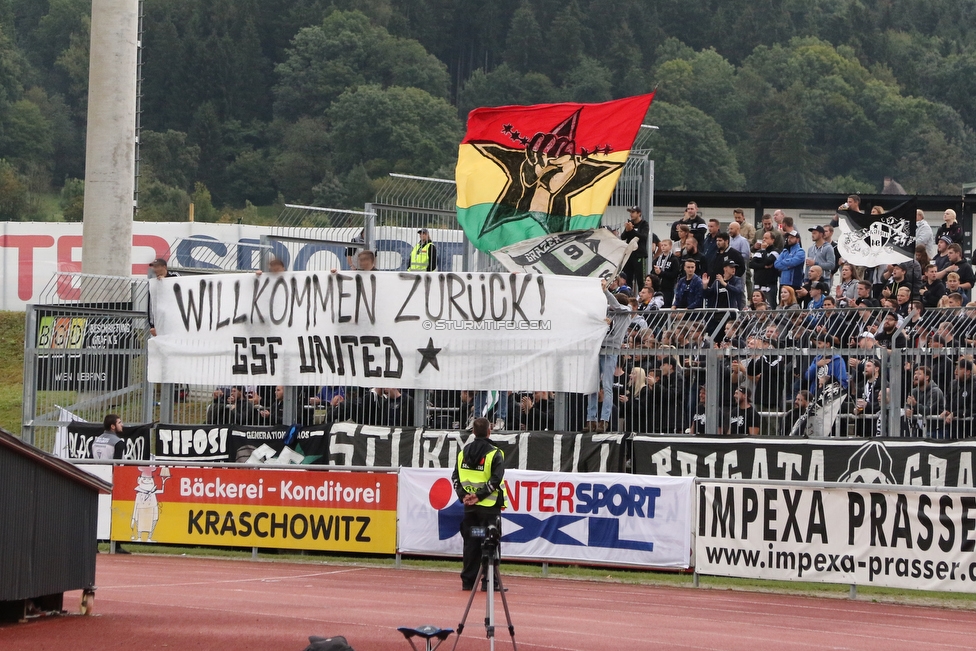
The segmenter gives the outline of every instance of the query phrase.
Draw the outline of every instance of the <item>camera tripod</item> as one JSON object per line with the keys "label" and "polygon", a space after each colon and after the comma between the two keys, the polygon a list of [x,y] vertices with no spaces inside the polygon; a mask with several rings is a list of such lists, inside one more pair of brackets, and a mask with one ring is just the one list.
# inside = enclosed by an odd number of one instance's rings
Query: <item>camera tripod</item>
{"label": "camera tripod", "polygon": [[489,650],[494,651],[495,647],[495,623],[494,594],[496,589],[495,582],[497,577],[497,590],[501,598],[514,651],[518,651],[514,637],[515,633],[499,569],[500,555],[497,538],[496,540],[487,540],[483,543],[481,564],[477,575],[473,584],[467,604],[460,622],[457,628],[457,635],[452,651],[456,649],[474,598],[479,589],[482,579],[485,579],[487,588],[486,595],[486,613],[485,620],[486,636],[489,641]]}

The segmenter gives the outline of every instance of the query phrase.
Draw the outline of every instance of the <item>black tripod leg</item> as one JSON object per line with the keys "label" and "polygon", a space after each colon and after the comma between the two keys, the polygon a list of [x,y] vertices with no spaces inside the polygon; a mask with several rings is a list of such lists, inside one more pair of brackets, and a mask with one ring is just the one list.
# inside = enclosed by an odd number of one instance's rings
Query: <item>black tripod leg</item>
{"label": "black tripod leg", "polygon": [[513,646],[513,651],[517,651],[517,647],[515,639],[515,633],[504,587],[502,583],[500,570],[498,568],[498,561],[496,558],[494,571],[498,587],[498,591],[500,595],[505,613],[508,627]]}
{"label": "black tripod leg", "polygon": [[457,632],[454,645],[452,651],[456,649],[461,635],[464,629],[465,622],[469,613],[475,595],[479,588],[481,579],[484,575],[484,563],[479,568],[476,578],[469,596],[468,601],[460,622],[457,628]]}

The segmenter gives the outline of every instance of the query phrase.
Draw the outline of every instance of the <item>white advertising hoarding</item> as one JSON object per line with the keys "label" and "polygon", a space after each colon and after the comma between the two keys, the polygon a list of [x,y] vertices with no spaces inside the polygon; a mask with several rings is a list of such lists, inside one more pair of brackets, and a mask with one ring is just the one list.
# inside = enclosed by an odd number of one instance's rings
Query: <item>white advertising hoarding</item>
{"label": "white advertising hoarding", "polygon": [[[504,477],[510,505],[502,514],[501,557],[655,567],[687,568],[690,564],[693,479],[601,473],[557,473],[509,470]],[[462,545],[459,529],[464,510],[452,487],[449,469],[400,469],[398,515],[399,552],[460,556]]]}
{"label": "white advertising hoarding", "polygon": [[976,592],[976,492],[950,492],[878,485],[855,488],[833,488],[743,483],[703,482],[697,487],[696,569],[701,574],[788,581],[824,582],[925,590]]}

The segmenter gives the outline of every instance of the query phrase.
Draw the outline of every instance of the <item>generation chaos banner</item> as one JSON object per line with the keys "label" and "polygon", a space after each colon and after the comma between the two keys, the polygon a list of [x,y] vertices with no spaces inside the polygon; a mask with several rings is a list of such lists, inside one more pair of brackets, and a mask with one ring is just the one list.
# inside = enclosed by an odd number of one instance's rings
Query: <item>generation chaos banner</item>
{"label": "generation chaos banner", "polygon": [[512,273],[296,272],[275,274],[233,274],[198,277],[179,277],[150,281],[157,336],[148,341],[150,382],[212,384],[356,385],[374,387],[439,389],[461,387],[473,390],[498,389],[591,392],[597,389],[599,349],[606,329],[605,300],[595,279]]}
{"label": "generation chaos banner", "polygon": [[223,468],[192,468],[140,466],[116,466],[113,475],[112,512],[112,540],[170,543],[174,544],[272,548],[391,554],[395,552],[396,534],[397,476],[392,474]]}

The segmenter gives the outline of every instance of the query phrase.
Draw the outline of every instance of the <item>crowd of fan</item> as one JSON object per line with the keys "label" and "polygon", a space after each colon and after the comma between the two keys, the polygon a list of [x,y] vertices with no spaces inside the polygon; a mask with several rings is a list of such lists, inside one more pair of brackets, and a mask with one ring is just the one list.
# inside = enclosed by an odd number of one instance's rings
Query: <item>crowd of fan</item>
{"label": "crowd of fan", "polygon": [[[969,436],[972,416],[972,356],[952,354],[952,349],[976,345],[976,302],[969,302],[976,276],[961,247],[963,234],[953,210],[944,211],[944,223],[934,232],[918,210],[915,259],[901,264],[861,268],[845,262],[832,239],[837,221],[808,229],[811,242],[806,249],[792,219],[779,211],[764,216],[757,231],[738,209],[725,229],[717,219],[703,220],[695,203],[689,203],[682,218],[672,224],[670,240],[655,242],[649,273],[641,279],[621,276],[609,284],[608,305],[627,304],[632,312],[629,331],[616,360],[614,391],[615,416],[628,431],[727,434],[785,434],[878,433],[878,415],[886,403],[901,411],[903,435]],[[725,349],[719,369],[719,423],[705,422],[707,396],[701,348]],[[911,350],[901,376],[902,395],[880,394],[889,377],[880,360],[881,348]],[[833,403],[833,411],[813,429],[811,416],[817,404]],[[851,195],[840,210],[859,210],[860,198]],[[855,349],[855,354],[840,355],[833,349]],[[636,293],[632,289],[640,279],[643,283]]]}
{"label": "crowd of fan", "polygon": [[[810,242],[806,249],[792,219],[779,211],[764,216],[758,229],[747,222],[742,210],[735,210],[728,224],[702,218],[695,203],[689,203],[682,218],[672,224],[670,240],[653,241],[650,257],[636,256],[606,288],[609,330],[601,357],[601,387],[596,394],[566,396],[564,418],[568,430],[709,434],[877,434],[884,405],[902,410],[902,434],[969,437],[973,413],[972,356],[956,354],[956,349],[976,345],[976,303],[969,300],[976,276],[961,247],[963,234],[952,209],[944,212],[944,223],[934,232],[918,210],[915,260],[865,269],[845,262],[833,241],[835,222],[808,229]],[[350,387],[310,387],[297,389],[298,423],[349,421],[376,426],[420,426],[460,430],[476,416],[489,416],[497,430],[545,430],[555,428],[556,400],[551,392],[426,391],[425,422],[416,422],[415,391]],[[225,387],[216,389],[206,420],[214,424],[273,425],[292,421],[284,416],[284,387]],[[647,251],[648,228],[636,206],[621,238],[638,240],[638,251]],[[893,371],[884,367],[881,349],[910,350],[903,368]],[[704,349],[724,349],[717,364],[718,382],[708,384]],[[707,422],[708,386],[717,387],[718,423]],[[825,406],[827,392],[835,407],[829,418],[811,419],[817,405]],[[901,372],[901,395],[891,396],[887,388],[892,372]],[[841,209],[859,210],[860,198],[851,195]]]}

